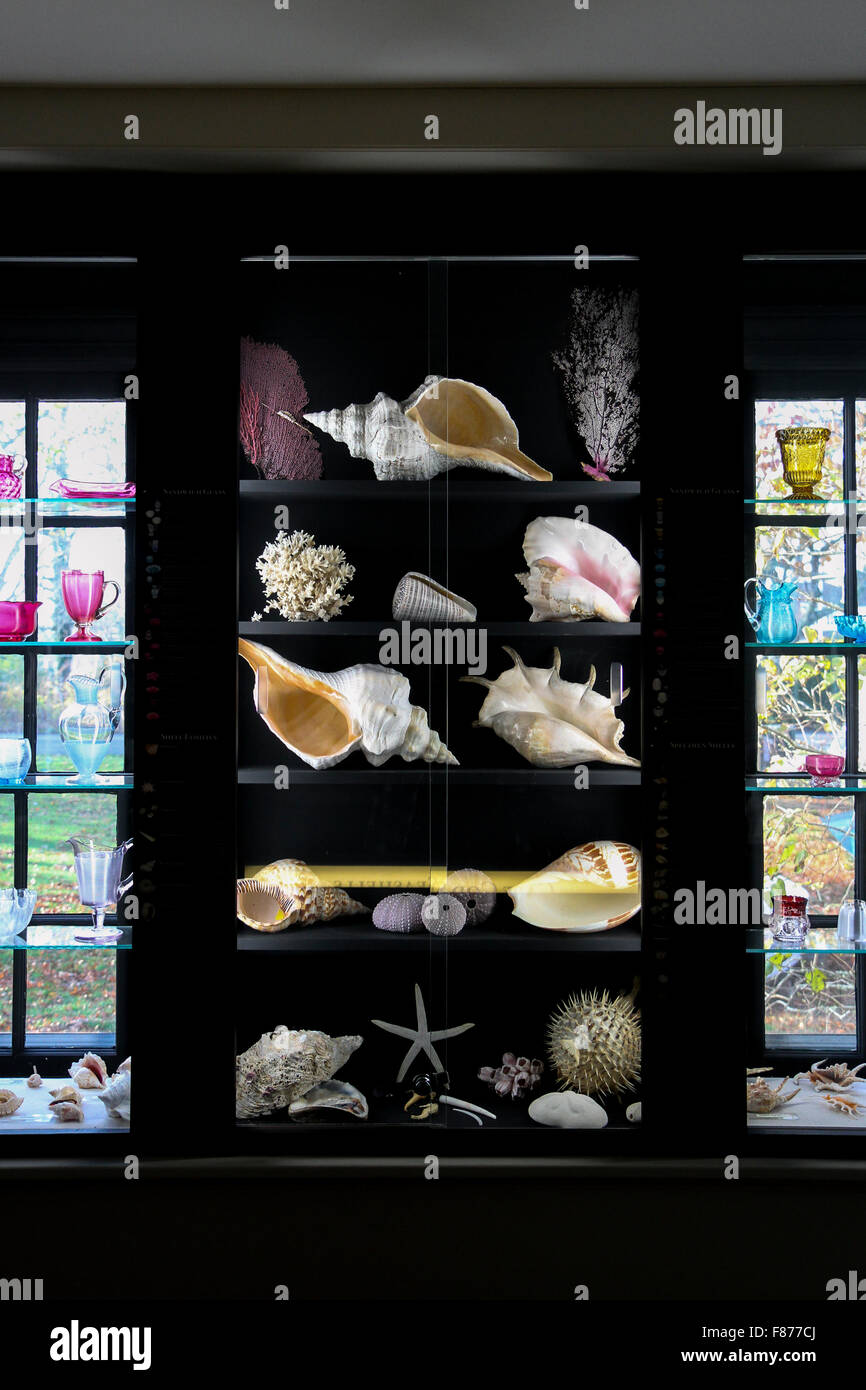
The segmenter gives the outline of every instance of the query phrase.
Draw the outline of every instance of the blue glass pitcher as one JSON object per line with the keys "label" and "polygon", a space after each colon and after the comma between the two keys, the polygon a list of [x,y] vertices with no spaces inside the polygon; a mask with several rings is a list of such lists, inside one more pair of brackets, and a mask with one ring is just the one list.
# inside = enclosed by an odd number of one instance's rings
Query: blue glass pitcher
{"label": "blue glass pitcher", "polygon": [[[752,577],[745,582],[744,589],[746,595],[744,609],[760,644],[781,645],[794,643],[798,635],[799,625],[793,602],[793,596],[799,585],[795,582],[776,582],[771,587],[770,582]],[[751,584],[756,585],[756,605],[754,610],[749,606],[748,591]]]}

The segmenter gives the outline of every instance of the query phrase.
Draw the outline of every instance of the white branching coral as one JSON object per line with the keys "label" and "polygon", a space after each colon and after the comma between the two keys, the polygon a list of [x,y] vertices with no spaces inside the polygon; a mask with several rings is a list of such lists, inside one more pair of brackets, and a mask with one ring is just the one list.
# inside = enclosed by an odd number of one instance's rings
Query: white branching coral
{"label": "white branching coral", "polygon": [[303,531],[280,532],[276,540],[267,543],[256,563],[267,601],[263,612],[275,611],[289,621],[328,621],[352,601],[351,595],[342,595],[343,587],[353,579],[356,568],[347,562],[344,551],[338,546],[316,545],[314,536]]}

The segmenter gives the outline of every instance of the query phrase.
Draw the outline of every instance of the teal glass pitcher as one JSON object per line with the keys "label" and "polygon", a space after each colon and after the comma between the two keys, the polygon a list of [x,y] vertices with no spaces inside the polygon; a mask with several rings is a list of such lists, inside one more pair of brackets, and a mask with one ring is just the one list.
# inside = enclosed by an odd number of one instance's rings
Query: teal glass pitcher
{"label": "teal glass pitcher", "polygon": [[[798,588],[797,582],[776,582],[771,586],[770,582],[752,576],[744,584],[745,595],[744,610],[755,632],[759,644],[784,645],[793,643],[797,640],[799,625],[792,597]],[[756,588],[755,610],[749,606],[749,587],[753,583]]]}

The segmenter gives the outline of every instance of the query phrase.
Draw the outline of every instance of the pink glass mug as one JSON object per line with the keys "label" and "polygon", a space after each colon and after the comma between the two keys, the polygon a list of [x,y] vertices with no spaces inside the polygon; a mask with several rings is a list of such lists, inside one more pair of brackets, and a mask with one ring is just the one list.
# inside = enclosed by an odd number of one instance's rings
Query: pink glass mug
{"label": "pink glass mug", "polygon": [[[65,638],[66,642],[81,641],[100,641],[104,639],[88,631],[88,625],[101,617],[119,598],[120,588],[115,580],[105,580],[104,571],[86,572],[78,570],[62,571],[61,588],[66,611],[77,625],[75,632]],[[110,585],[115,591],[113,598],[103,604],[104,592]]]}
{"label": "pink glass mug", "polygon": [[810,774],[811,785],[817,787],[838,785],[838,780],[844,769],[845,763],[844,757],[833,754],[808,754],[805,759],[804,770]]}

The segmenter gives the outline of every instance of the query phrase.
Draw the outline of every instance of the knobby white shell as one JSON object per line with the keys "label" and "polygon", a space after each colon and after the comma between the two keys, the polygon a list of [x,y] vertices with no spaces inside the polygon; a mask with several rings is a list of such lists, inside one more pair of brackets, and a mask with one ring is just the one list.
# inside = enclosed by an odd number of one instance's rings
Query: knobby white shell
{"label": "knobby white shell", "polygon": [[552,1127],[569,1128],[605,1128],[609,1119],[603,1107],[590,1097],[571,1090],[562,1092],[552,1092],[541,1096],[529,1103],[528,1114],[535,1122]]}
{"label": "knobby white shell", "polygon": [[561,653],[555,648],[552,668],[527,667],[512,648],[504,647],[515,665],[493,681],[477,676],[464,676],[462,680],[484,686],[488,691],[474,727],[490,728],[534,766],[549,768],[569,767],[589,760],[634,767],[640,763],[620,749],[625,725],[616,715],[610,700],[594,691],[595,669],[591,667],[587,683],[565,681],[560,675]]}
{"label": "knobby white shell", "polygon": [[474,622],[477,616],[477,609],[467,600],[447,589],[428,576],[415,572],[408,572],[398,583],[392,602],[392,614],[395,620],[405,620],[431,623]]}
{"label": "knobby white shell", "polygon": [[309,925],[342,917],[368,913],[371,909],[352,899],[343,889],[322,885],[316,874],[302,861],[289,858],[276,861],[264,867],[252,878],[237,881],[237,915],[247,926],[263,932],[278,932],[295,925]]}
{"label": "knobby white shell", "polygon": [[526,590],[526,597],[533,609],[530,621],[576,621],[590,619],[613,622],[628,622],[640,592],[640,566],[627,549],[615,537],[595,526],[569,517],[539,517],[530,523],[524,536],[523,549],[529,572],[516,576]]}
{"label": "knobby white shell", "polygon": [[343,761],[357,747],[376,768],[395,755],[403,759],[456,764],[457,760],[429,726],[425,710],[410,703],[410,682],[394,668],[362,663],[333,673],[314,671],[292,663],[268,647],[240,639],[239,652],[255,672],[254,702],[258,713],[286,747],[315,769],[329,768]]}
{"label": "knobby white shell", "polygon": [[532,925],[549,930],[580,933],[603,931],[625,922],[637,913],[641,904],[641,872],[640,853],[635,847],[620,842],[592,841],[568,851],[540,872],[515,885],[509,892],[513,905],[513,915]]}
{"label": "knobby white shell", "polygon": [[517,427],[502,402],[483,388],[460,379],[430,376],[402,403],[380,392],[370,403],[305,414],[305,419],[347,446],[352,457],[371,461],[378,480],[426,480],[460,465],[488,469],[521,478],[539,481],[549,481],[552,475],[519,450]]}
{"label": "knobby white shell", "polygon": [[129,1121],[131,1104],[131,1075],[128,1070],[117,1074],[98,1098],[105,1106],[109,1116]]}
{"label": "knobby white shell", "polygon": [[280,1024],[271,1034],[264,1034],[258,1042],[236,1058],[236,1113],[238,1118],[253,1118],[286,1107],[306,1094],[314,1087],[331,1079],[363,1041],[360,1036],[350,1035],[334,1038],[315,1030],[297,1031]]}

